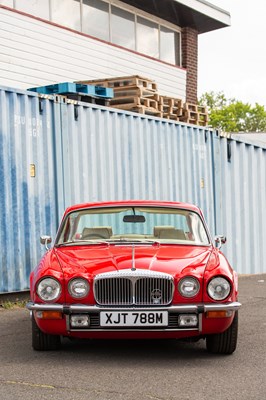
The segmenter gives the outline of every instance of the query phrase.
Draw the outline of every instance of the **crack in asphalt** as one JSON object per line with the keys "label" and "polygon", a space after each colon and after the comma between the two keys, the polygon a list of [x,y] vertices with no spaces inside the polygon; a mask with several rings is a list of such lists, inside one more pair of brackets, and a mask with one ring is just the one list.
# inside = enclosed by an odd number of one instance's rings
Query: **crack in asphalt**
{"label": "crack in asphalt", "polygon": [[[80,388],[61,386],[57,386],[46,384],[41,384],[29,382],[12,380],[6,380],[0,379],[0,385],[14,385],[23,386],[31,388],[41,389],[52,390],[65,390],[74,392],[79,393],[88,393],[88,391],[91,393],[99,394],[100,395],[104,393],[111,394],[120,395],[124,395],[127,393],[115,391],[94,389],[89,388],[84,388],[80,389]],[[141,394],[145,397],[142,398],[146,398],[154,400],[172,400],[168,397],[166,398],[164,397],[159,397],[155,395],[149,394]]]}

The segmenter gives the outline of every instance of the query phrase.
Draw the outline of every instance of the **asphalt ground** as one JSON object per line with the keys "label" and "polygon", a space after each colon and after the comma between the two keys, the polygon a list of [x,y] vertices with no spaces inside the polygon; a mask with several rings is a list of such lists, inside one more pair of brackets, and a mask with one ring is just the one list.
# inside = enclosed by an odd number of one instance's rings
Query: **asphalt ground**
{"label": "asphalt ground", "polygon": [[183,343],[176,341],[97,341],[64,341],[62,350],[55,352],[34,352],[31,347],[31,325],[28,311],[24,309],[0,309],[0,400],[18,399],[92,400],[174,400],[266,400],[266,275],[240,276],[240,290],[239,301],[243,304],[240,313],[238,347],[232,356],[221,356],[207,354],[203,340],[195,344]]}

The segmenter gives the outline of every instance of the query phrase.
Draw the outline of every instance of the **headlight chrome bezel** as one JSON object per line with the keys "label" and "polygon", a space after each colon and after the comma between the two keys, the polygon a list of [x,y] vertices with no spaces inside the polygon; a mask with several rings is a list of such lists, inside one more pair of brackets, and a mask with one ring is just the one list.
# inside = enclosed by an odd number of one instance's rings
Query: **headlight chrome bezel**
{"label": "headlight chrome bezel", "polygon": [[[209,297],[213,300],[218,301],[222,301],[226,299],[230,296],[232,290],[232,286],[230,281],[225,277],[221,276],[216,276],[212,278],[208,281],[207,288],[207,292]],[[221,286],[221,285],[223,290],[224,288],[224,293],[223,295],[219,295],[219,291],[217,292],[217,287]],[[218,293],[215,296],[215,292]]]}
{"label": "headlight chrome bezel", "polygon": [[[200,290],[200,284],[197,278],[196,278],[192,276],[186,276],[181,279],[178,284],[178,291],[182,297],[188,298],[192,298],[198,295],[198,294]],[[186,285],[187,289],[190,285],[190,290],[186,292],[185,292],[184,288]],[[191,285],[194,285],[194,289],[193,290]]]}
{"label": "headlight chrome bezel", "polygon": [[[76,299],[78,299],[85,298],[89,293],[90,289],[90,285],[88,281],[84,278],[80,277],[76,277],[72,279],[71,279],[68,284],[68,292],[70,296]],[[77,293],[73,290],[73,286],[78,283],[83,284],[85,284],[85,291],[82,293]]]}
{"label": "headlight chrome bezel", "polygon": [[[58,280],[53,277],[48,276],[41,279],[40,279],[36,286],[36,292],[39,298],[44,301],[47,302],[52,302],[56,300],[60,297],[62,291],[62,287],[60,282]],[[53,291],[54,291],[54,295],[49,297],[48,298],[49,293],[46,292],[46,297],[43,293],[48,287],[52,287],[54,286],[55,287]]]}

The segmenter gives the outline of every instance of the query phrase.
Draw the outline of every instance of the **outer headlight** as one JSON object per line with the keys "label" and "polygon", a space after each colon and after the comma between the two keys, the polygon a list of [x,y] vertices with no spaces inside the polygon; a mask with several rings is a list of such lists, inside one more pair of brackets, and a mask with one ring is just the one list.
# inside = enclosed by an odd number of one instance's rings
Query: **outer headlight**
{"label": "outer headlight", "polygon": [[81,298],[86,297],[89,292],[90,287],[88,282],[84,279],[80,278],[76,278],[72,280],[71,280],[68,285],[68,290],[70,295],[75,298]]}
{"label": "outer headlight", "polygon": [[231,290],[231,286],[229,282],[225,278],[221,277],[216,277],[212,279],[209,281],[207,289],[208,294],[212,299],[217,300],[222,300],[226,299],[229,295]]}
{"label": "outer headlight", "polygon": [[192,277],[186,277],[181,279],[178,285],[178,289],[181,295],[184,297],[190,298],[196,296],[198,293],[200,289],[200,285],[197,279]]}
{"label": "outer headlight", "polygon": [[61,286],[59,282],[53,278],[48,277],[50,278],[45,278],[40,281],[37,286],[37,293],[40,298],[45,301],[52,301],[56,299],[60,296],[61,292]]}

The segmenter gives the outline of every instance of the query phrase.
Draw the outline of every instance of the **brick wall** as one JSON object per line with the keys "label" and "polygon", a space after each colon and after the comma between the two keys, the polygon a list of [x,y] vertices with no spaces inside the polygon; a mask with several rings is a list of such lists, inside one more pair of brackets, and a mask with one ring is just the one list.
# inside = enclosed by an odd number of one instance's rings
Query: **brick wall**
{"label": "brick wall", "polygon": [[198,65],[198,32],[192,28],[186,27],[182,29],[182,65],[187,71],[186,94],[186,102],[197,104],[197,87]]}

